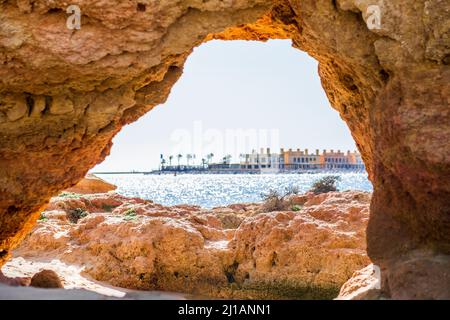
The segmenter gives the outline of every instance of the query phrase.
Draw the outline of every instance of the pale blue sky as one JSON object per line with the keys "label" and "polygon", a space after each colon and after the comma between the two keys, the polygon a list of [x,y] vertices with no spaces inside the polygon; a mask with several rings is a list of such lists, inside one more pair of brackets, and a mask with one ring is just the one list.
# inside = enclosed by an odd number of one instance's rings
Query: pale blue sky
{"label": "pale blue sky", "polygon": [[[186,63],[183,75],[175,85],[166,103],[157,107],[134,123],[124,128],[115,138],[110,156],[102,163],[94,168],[94,171],[145,170],[158,168],[160,153],[166,157],[180,153],[197,153],[197,162],[209,152],[213,152],[217,161],[227,154],[232,154],[237,162],[239,153],[249,152],[254,148],[269,146],[276,148],[327,149],[355,150],[355,145],[348,129],[335,110],[331,108],[320,83],[317,70],[317,62],[305,53],[291,47],[291,40],[273,40],[266,43],[241,41],[212,41],[197,47]],[[232,135],[242,136],[243,129],[247,133],[245,142],[231,139]],[[257,139],[250,139],[251,135]]]}

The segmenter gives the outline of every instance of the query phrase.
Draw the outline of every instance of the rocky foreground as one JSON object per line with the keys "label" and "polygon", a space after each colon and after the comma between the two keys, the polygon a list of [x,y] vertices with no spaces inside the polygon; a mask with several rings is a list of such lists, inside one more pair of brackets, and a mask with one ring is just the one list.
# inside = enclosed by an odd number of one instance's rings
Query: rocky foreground
{"label": "rocky foreground", "polygon": [[66,192],[52,199],[33,231],[14,252],[14,257],[2,269],[4,274],[11,277],[28,276],[43,269],[51,269],[57,272],[66,288],[83,288],[114,296],[114,291],[102,290],[95,284],[95,280],[122,288],[181,292],[210,297],[237,298],[308,299],[331,299],[337,296],[342,285],[357,271],[370,263],[366,253],[365,231],[368,220],[370,193],[347,191],[315,195],[311,193],[291,197],[285,211],[264,212],[271,209],[262,204],[241,204],[211,209],[185,205],[166,207],[146,200],[125,197],[112,192],[100,194],[84,195]]}

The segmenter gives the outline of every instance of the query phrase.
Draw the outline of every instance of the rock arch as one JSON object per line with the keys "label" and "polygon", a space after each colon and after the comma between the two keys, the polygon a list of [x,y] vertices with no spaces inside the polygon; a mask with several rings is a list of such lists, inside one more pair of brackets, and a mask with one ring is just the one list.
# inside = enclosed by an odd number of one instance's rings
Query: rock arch
{"label": "rock arch", "polygon": [[[31,227],[48,199],[60,190],[72,186],[109,153],[112,137],[126,124],[135,120],[166,99],[172,86],[181,75],[184,62],[194,47],[210,39],[232,39],[264,40],[276,38],[291,38],[295,47],[307,52],[319,61],[319,73],[330,102],[348,125],[365,161],[374,189],[368,233],[368,254],[382,269],[383,289],[387,295],[396,298],[433,297],[450,297],[450,153],[449,100],[450,94],[449,3],[444,1],[396,0],[231,0],[106,1],[73,0],[82,10],[81,30],[66,29],[66,1],[0,0],[0,264]],[[370,29],[366,22],[371,18],[366,9],[373,4],[380,8],[380,28]]]}

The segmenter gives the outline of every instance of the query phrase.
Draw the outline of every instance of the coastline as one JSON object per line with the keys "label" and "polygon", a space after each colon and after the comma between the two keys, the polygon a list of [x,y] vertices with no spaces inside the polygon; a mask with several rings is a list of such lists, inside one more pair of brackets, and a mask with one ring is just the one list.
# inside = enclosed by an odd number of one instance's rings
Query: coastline
{"label": "coastline", "polygon": [[97,172],[91,172],[91,174],[96,175],[126,175],[130,174],[159,175],[198,174],[222,174],[226,175],[233,174],[231,175],[246,174],[252,175],[257,174],[267,174],[265,175],[274,174],[328,174],[351,173],[362,174],[367,172],[364,170],[357,170],[329,169],[301,170],[271,170],[257,169],[239,170],[231,169],[229,170],[194,170],[164,171],[160,170],[144,171],[119,171]]}
{"label": "coastline", "polygon": [[338,190],[358,190],[371,192],[373,188],[367,177],[367,173],[335,173],[325,172],[313,174],[206,174],[167,174],[155,175],[133,174],[121,174],[97,175],[104,180],[117,186],[116,192],[128,197],[138,197],[168,206],[172,206],[182,203],[197,205],[206,208],[213,208],[219,206],[225,206],[236,203],[262,202],[262,195],[272,190],[283,192],[290,187],[298,187],[300,194],[308,191],[316,181],[330,175],[339,177],[337,184]]}

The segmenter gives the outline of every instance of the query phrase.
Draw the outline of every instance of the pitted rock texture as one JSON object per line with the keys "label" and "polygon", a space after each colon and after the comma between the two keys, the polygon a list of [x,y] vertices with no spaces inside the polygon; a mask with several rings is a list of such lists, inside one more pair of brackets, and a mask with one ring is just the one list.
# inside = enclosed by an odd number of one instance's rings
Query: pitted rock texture
{"label": "pitted rock texture", "polygon": [[[265,40],[275,38],[292,38],[294,46],[308,53],[319,61],[319,72],[327,97],[349,127],[363,157],[374,188],[368,232],[368,254],[382,270],[383,289],[388,296],[397,284],[393,279],[393,266],[418,250],[437,257],[450,255],[450,113],[449,107],[450,87],[450,35],[449,2],[438,0],[242,0],[226,1],[168,0],[110,1],[76,0],[82,11],[81,30],[69,30],[66,26],[66,1],[0,0],[0,264],[7,259],[10,251],[31,228],[50,197],[78,182],[88,170],[108,155],[113,136],[124,126],[166,100],[172,86],[181,75],[184,62],[194,47],[210,39],[228,39]],[[373,18],[368,10],[374,4],[380,9],[380,27],[370,29],[367,23]],[[429,283],[440,293],[447,284],[437,272]],[[416,297],[415,286],[409,286],[413,291],[403,287],[405,297]]]}
{"label": "pitted rock texture", "polygon": [[391,278],[383,280],[394,284],[388,296],[381,290],[380,281],[379,272],[371,265],[355,272],[353,276],[343,285],[338,296],[337,300],[375,300],[391,298],[392,299],[414,299],[421,300],[425,299],[442,300],[448,300],[450,293],[450,259],[446,256],[437,256],[433,253],[420,251],[410,253],[407,259],[400,260],[392,267],[392,271],[387,275]]}
{"label": "pitted rock texture", "polygon": [[[213,297],[231,298],[310,299],[331,299],[336,297],[342,284],[357,270],[370,263],[366,253],[365,231],[369,214],[370,194],[361,192],[334,192],[321,195],[306,194],[301,211],[291,211],[262,213],[262,204],[240,204],[206,210],[193,206],[181,206],[167,207],[135,198],[127,198],[113,193],[92,195],[65,195],[52,200],[33,231],[14,252],[16,258],[4,266],[5,274],[10,274],[10,269],[18,269],[14,262],[21,259],[50,268],[58,261],[95,279],[123,288],[170,291]],[[87,213],[74,224],[67,219],[73,210],[81,210]]]}

